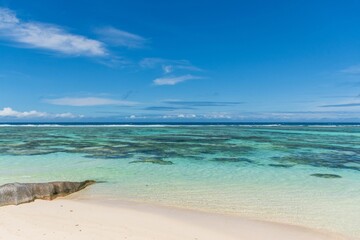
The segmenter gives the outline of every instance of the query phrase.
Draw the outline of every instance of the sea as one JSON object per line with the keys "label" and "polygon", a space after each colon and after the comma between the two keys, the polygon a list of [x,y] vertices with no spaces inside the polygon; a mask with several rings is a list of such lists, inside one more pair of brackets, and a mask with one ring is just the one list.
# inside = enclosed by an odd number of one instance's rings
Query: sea
{"label": "sea", "polygon": [[355,238],[360,237],[360,124],[354,123],[0,123],[0,184],[19,182],[78,181],[91,179],[99,182],[81,193],[81,198],[132,201],[211,212],[234,215],[255,219],[302,226]]}

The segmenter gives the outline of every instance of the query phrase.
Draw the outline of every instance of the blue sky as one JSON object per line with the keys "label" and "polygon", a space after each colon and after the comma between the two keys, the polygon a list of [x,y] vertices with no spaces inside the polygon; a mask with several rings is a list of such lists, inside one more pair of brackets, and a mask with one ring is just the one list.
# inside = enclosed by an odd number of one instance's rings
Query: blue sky
{"label": "blue sky", "polygon": [[212,1],[198,0],[166,1],[126,0],[118,1],[52,0],[22,1],[0,0],[0,121],[238,121],[360,121],[360,1]]}

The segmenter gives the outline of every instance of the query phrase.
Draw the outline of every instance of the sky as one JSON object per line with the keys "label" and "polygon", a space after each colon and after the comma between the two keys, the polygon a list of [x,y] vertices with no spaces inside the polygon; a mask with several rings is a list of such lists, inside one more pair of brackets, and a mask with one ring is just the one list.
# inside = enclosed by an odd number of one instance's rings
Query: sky
{"label": "sky", "polygon": [[296,1],[254,0],[250,1],[186,0],[177,1],[153,0],[92,1],[78,0],[46,0],[28,1],[0,0],[0,122],[25,121],[59,122],[74,121],[146,122],[157,121],[254,121],[259,122],[286,121],[343,121],[360,122],[360,2],[355,0],[339,1]]}

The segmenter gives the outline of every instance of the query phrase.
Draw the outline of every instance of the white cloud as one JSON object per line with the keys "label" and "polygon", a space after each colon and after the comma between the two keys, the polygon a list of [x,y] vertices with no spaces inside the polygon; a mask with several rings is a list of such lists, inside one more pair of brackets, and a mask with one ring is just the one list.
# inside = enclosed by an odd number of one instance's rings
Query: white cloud
{"label": "white cloud", "polygon": [[102,42],[85,37],[80,35],[72,34],[68,32],[59,26],[43,23],[29,21],[27,22],[17,18],[14,12],[5,8],[0,8],[0,37],[19,43],[24,47],[45,49],[69,55],[86,56],[107,56],[107,51]]}
{"label": "white cloud", "polygon": [[14,117],[18,118],[27,117],[43,117],[47,116],[47,113],[34,111],[35,110],[26,112],[20,112],[16,111],[9,107],[6,107],[2,109],[4,110],[0,110],[0,117]]}
{"label": "white cloud", "polygon": [[83,115],[75,115],[71,113],[61,113],[59,114],[54,114],[52,115],[56,118],[81,118],[85,116]]}
{"label": "white cloud", "polygon": [[106,98],[92,97],[85,97],[79,98],[67,97],[63,97],[65,98],[49,99],[45,100],[45,102],[56,105],[75,106],[80,106],[78,107],[85,106],[92,106],[111,105],[132,106],[138,104],[135,102],[125,101],[113,99]]}
{"label": "white cloud", "polygon": [[177,118],[195,118],[198,116],[195,114],[179,114],[178,113]]}
{"label": "white cloud", "polygon": [[153,82],[156,85],[174,85],[185,81],[197,79],[201,79],[204,77],[195,76],[188,74],[186,75],[174,77],[164,77],[155,79]]}
{"label": "white cloud", "polygon": [[162,67],[163,71],[165,74],[170,73],[174,70],[174,67],[171,65],[163,65]]}
{"label": "white cloud", "polygon": [[112,27],[104,27],[106,28],[101,28],[96,30],[96,33],[100,36],[103,41],[116,46],[122,46],[130,48],[140,48],[144,47],[144,46],[147,41],[146,39],[138,35],[134,34]]}
{"label": "white cloud", "polygon": [[203,71],[202,69],[197,67],[193,65],[187,60],[175,60],[159,58],[145,58],[140,61],[139,65],[144,68],[154,68],[161,67],[163,71],[164,75],[175,71]]}
{"label": "white cloud", "polygon": [[1,110],[0,111],[0,118],[4,117],[17,118],[73,118],[84,117],[81,115],[75,115],[71,113],[66,113],[54,114],[43,112],[36,111],[34,110],[30,111],[26,111],[22,112],[14,110],[13,109],[9,107],[6,107]]}
{"label": "white cloud", "polygon": [[[152,82],[156,85],[174,85],[188,80],[197,79],[201,79],[204,77],[194,76],[188,72],[198,72],[203,70],[193,65],[187,60],[173,60],[158,58],[143,58],[138,64],[143,68],[151,69],[160,68],[162,71],[162,76],[156,79]],[[173,76],[177,74],[179,76]]]}

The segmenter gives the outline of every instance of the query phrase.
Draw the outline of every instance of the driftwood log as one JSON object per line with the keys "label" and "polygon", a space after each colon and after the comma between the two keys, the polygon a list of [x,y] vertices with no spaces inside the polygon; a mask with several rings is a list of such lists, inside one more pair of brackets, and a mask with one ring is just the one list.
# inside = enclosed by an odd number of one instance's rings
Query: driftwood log
{"label": "driftwood log", "polygon": [[59,182],[37,183],[11,183],[0,186],[0,206],[11,205],[16,205],[31,202],[37,199],[51,200],[58,197],[65,196],[83,189],[86,187],[95,183],[95,181],[91,180],[87,180],[82,182]]}

